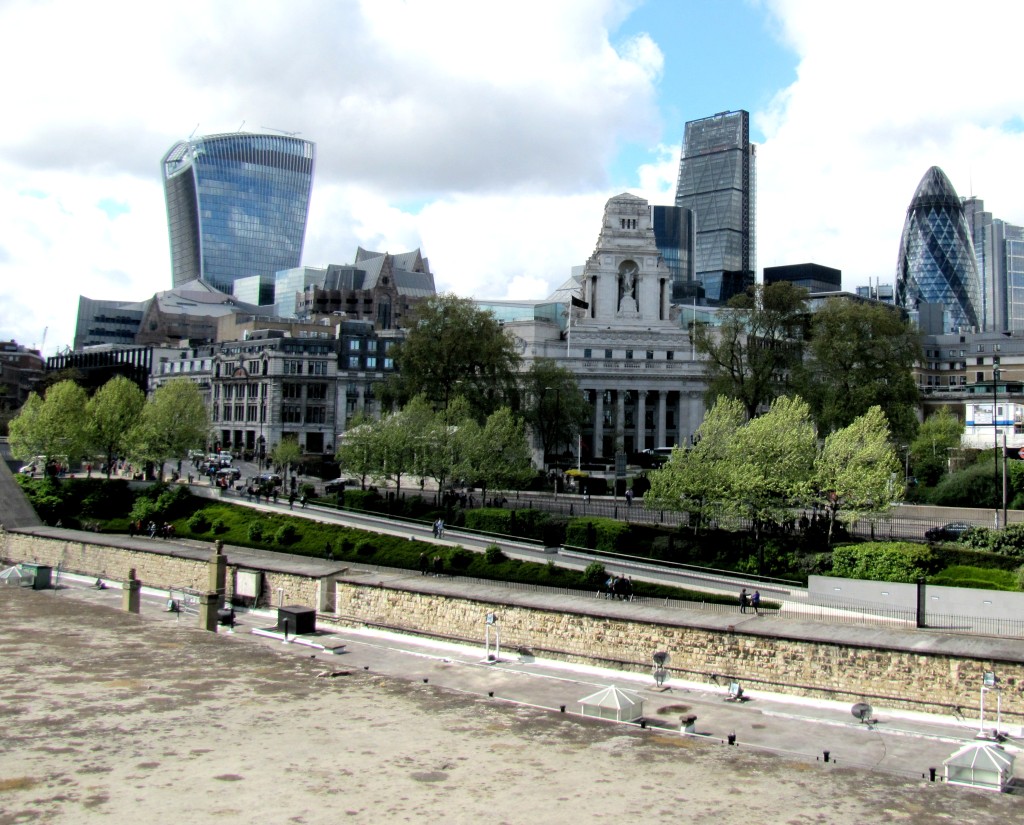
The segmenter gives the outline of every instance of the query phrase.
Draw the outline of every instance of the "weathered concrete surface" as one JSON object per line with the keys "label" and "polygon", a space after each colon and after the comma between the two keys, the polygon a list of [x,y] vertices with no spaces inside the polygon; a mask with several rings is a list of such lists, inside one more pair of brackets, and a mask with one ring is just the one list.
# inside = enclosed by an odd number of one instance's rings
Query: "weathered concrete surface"
{"label": "weathered concrete surface", "polygon": [[[367,672],[346,656],[330,656],[241,633],[229,637],[201,632],[163,614],[128,615],[63,592],[4,589],[0,601],[0,823],[133,823],[150,818],[222,823],[281,822],[494,822],[639,821],[837,823],[916,821],[984,822],[1017,819],[1020,799],[745,750],[663,731],[639,730],[508,703],[435,685],[464,672],[476,680],[528,678],[491,669],[457,670],[443,660],[418,659],[431,684],[388,677],[384,650],[373,650],[375,666]],[[534,678],[547,691],[558,680]]]}
{"label": "weathered concrete surface", "polygon": [[7,440],[3,438],[0,442],[0,523],[9,528],[39,526],[43,523],[15,481],[10,465],[13,460]]}

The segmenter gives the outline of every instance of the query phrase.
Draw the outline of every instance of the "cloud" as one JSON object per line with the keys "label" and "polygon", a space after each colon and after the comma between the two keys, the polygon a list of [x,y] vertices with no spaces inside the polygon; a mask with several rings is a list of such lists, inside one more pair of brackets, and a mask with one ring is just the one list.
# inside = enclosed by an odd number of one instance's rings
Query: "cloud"
{"label": "cloud", "polygon": [[5,84],[1,99],[11,127],[0,133],[0,219],[11,229],[0,271],[11,304],[32,308],[7,319],[6,333],[28,341],[39,339],[35,328],[50,323],[50,344],[71,343],[78,296],[138,301],[171,284],[159,160],[175,141],[195,134],[270,129],[294,132],[317,143],[317,167],[304,262],[350,262],[357,246],[397,251],[422,246],[442,288],[498,298],[563,280],[570,265],[584,261],[597,234],[610,160],[624,143],[655,143],[661,130],[655,88],[664,60],[654,38],[641,34],[612,47],[611,33],[634,5],[620,0],[578,0],[508,4],[467,0],[396,0],[217,3],[164,9],[157,18],[145,4],[107,0],[89,4],[55,0],[0,4],[0,72],[21,82]]}
{"label": "cloud", "polygon": [[921,178],[932,164],[942,167],[961,196],[975,193],[996,216],[1017,224],[1024,224],[1024,204],[1018,195],[1024,185],[1024,168],[1014,161],[1024,150],[1024,135],[1012,126],[1024,113],[1024,88],[1012,80],[1018,73],[1015,42],[1024,22],[1024,8],[1017,3],[983,2],[970,7],[948,2],[883,3],[872,0],[847,7],[804,0],[774,0],[767,5],[777,19],[780,36],[800,55],[796,81],[777,95],[769,108],[753,114],[767,138],[758,149],[758,265],[763,266],[810,261],[842,268],[846,289],[875,278],[892,283],[905,211]]}

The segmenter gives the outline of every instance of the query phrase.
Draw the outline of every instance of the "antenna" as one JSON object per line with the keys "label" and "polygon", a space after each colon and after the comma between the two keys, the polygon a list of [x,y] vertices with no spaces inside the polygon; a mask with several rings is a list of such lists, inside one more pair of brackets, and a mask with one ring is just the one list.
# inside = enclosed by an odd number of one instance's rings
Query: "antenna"
{"label": "antenna", "polygon": [[240,132],[244,126],[246,121],[243,118],[243,120],[237,130],[235,131]]}
{"label": "antenna", "polygon": [[189,137],[190,142],[195,133],[198,129],[200,124],[198,123],[197,123],[191,134],[190,133]]}
{"label": "antenna", "polygon": [[274,131],[287,136],[293,137],[298,135],[302,133],[298,131],[288,131],[279,129],[272,127],[261,126],[260,128],[265,129],[270,131]]}

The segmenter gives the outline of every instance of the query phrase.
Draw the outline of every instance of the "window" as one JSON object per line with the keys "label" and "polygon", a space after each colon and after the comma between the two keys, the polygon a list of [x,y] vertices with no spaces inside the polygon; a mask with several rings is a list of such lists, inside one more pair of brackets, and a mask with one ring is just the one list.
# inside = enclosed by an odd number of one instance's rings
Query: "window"
{"label": "window", "polygon": [[309,363],[309,375],[315,375],[322,376],[327,374],[327,361],[314,361]]}
{"label": "window", "polygon": [[326,408],[321,406],[308,406],[306,409],[306,423],[311,424],[321,424],[326,422]]}
{"label": "window", "polygon": [[284,360],[284,374],[289,375],[298,375],[302,374],[302,360]]}
{"label": "window", "polygon": [[668,361],[674,360],[674,351],[670,350],[666,352],[666,360],[670,360]]}
{"label": "window", "polygon": [[613,351],[610,349],[605,349],[605,356],[604,354],[605,359],[611,359],[613,356]]}
{"label": "window", "polygon": [[385,357],[383,360],[383,365],[385,370],[390,370],[394,368],[393,359]]}
{"label": "window", "polygon": [[284,404],[282,407],[282,423],[301,423],[302,411],[301,406],[294,404]]}
{"label": "window", "polygon": [[327,383],[312,383],[307,385],[307,392],[306,394],[307,400],[325,400],[327,396]]}
{"label": "window", "polygon": [[257,406],[254,404],[249,404],[246,409],[246,422],[253,422],[257,421]]}
{"label": "window", "polygon": [[301,398],[301,385],[296,383],[282,383],[282,398],[287,399],[296,399]]}
{"label": "window", "polygon": [[358,339],[351,339],[348,343],[348,349],[351,351],[359,351],[361,348],[361,341]]}
{"label": "window", "polygon": [[591,359],[592,357],[592,350],[589,348],[585,348],[584,351],[584,358],[587,359]]}
{"label": "window", "polygon": [[629,349],[628,348],[625,352],[625,357],[628,361],[633,359],[633,350]]}
{"label": "window", "polygon": [[366,369],[376,369],[377,365],[377,358],[374,356],[366,356]]}
{"label": "window", "polygon": [[223,410],[223,421],[232,421],[232,406],[229,404],[225,404]]}
{"label": "window", "polygon": [[653,360],[654,358],[654,351],[652,350],[647,350],[646,353],[646,359],[649,360]]}
{"label": "window", "polygon": [[219,404],[215,403],[212,406],[212,413],[211,417],[212,421],[219,421]]}
{"label": "window", "polygon": [[348,369],[359,369],[360,364],[360,360],[359,356],[350,356],[348,359]]}

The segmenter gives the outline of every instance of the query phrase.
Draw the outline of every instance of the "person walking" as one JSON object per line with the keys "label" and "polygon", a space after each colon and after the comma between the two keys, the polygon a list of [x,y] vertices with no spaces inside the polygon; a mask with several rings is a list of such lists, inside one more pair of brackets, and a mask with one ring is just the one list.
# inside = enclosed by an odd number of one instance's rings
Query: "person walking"
{"label": "person walking", "polygon": [[760,595],[759,591],[755,590],[751,598],[751,606],[755,614],[755,615],[759,615]]}
{"label": "person walking", "polygon": [[419,566],[421,575],[427,575],[429,571],[429,567],[430,563],[426,552],[422,552],[419,557]]}
{"label": "person walking", "polygon": [[747,608],[749,599],[748,594],[746,588],[743,588],[739,596],[740,612],[745,614],[747,612]]}

